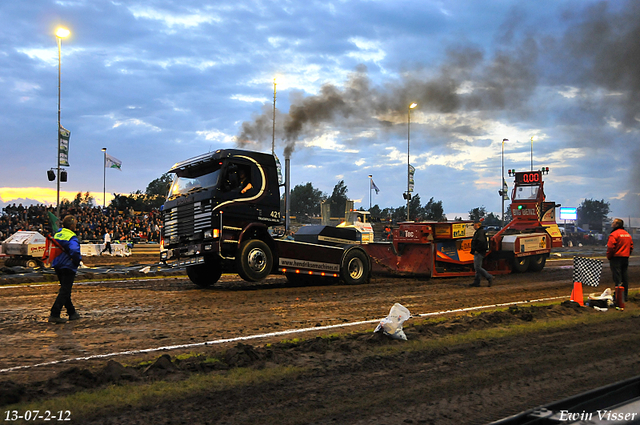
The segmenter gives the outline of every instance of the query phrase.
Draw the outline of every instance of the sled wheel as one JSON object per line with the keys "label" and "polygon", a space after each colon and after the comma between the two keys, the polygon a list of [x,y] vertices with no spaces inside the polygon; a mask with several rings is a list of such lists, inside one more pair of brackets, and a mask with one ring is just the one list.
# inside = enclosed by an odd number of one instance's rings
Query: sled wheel
{"label": "sled wheel", "polygon": [[260,239],[252,239],[242,243],[239,254],[236,258],[236,264],[239,275],[245,280],[250,282],[254,282],[262,280],[268,276],[271,272],[273,263],[273,255],[268,245]]}
{"label": "sled wheel", "polygon": [[528,257],[516,257],[513,261],[513,271],[517,273],[521,273],[525,272],[529,268],[530,258]]}
{"label": "sled wheel", "polygon": [[366,254],[359,249],[350,249],[343,257],[341,268],[341,276],[344,282],[348,284],[361,284],[369,282],[370,276],[369,260]]}
{"label": "sled wheel", "polygon": [[541,271],[544,267],[546,263],[546,259],[547,259],[546,255],[538,255],[531,258],[528,268],[529,271],[533,272],[537,272]]}

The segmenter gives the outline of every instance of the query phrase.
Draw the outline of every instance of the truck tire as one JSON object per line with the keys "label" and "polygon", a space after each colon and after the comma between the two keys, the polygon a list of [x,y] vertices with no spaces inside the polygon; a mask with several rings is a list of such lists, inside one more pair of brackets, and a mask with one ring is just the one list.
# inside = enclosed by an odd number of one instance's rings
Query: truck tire
{"label": "truck tire", "polygon": [[341,266],[341,277],[344,282],[351,285],[368,283],[370,279],[370,265],[369,258],[361,249],[352,249],[347,251],[343,258]]}
{"label": "truck tire", "polygon": [[544,267],[546,263],[547,256],[543,254],[542,255],[538,255],[533,257],[531,257],[529,265],[528,270],[532,272],[540,272]]}
{"label": "truck tire", "polygon": [[25,260],[25,267],[30,268],[37,268],[39,265],[37,260],[35,259],[29,259]]}
{"label": "truck tire", "polygon": [[249,282],[256,282],[265,279],[271,272],[273,264],[273,256],[271,250],[267,244],[261,240],[257,239],[251,239],[242,243],[236,261],[237,270],[240,277]]}
{"label": "truck tire", "polygon": [[222,269],[219,265],[209,264],[205,263],[186,267],[187,275],[192,282],[202,288],[207,288],[215,284],[219,279],[222,273]]}
{"label": "truck tire", "polygon": [[512,270],[517,273],[523,273],[527,271],[529,267],[530,261],[530,257],[515,257],[513,261],[513,265]]}

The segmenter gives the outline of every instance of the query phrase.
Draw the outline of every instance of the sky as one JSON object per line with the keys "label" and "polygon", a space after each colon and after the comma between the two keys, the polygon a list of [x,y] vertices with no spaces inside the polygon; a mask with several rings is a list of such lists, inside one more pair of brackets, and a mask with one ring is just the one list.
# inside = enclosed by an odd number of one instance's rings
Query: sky
{"label": "sky", "polygon": [[[573,208],[586,199],[606,200],[611,206],[611,217],[640,217],[640,1],[542,0],[531,2],[503,0],[290,1],[96,0],[32,0],[0,3],[0,147],[0,204],[56,203],[56,182],[47,180],[47,170],[57,167],[58,72],[60,68],[61,126],[70,131],[68,181],[61,184],[61,199],[73,199],[78,192],[89,192],[101,206],[105,190],[107,204],[114,193],[129,194],[145,188],[179,161],[222,148],[239,148],[270,152],[273,134],[274,77],[276,82],[275,151],[281,161],[291,156],[291,187],[309,182],[327,194],[343,179],[356,206],[400,207],[406,204],[401,194],[407,190],[407,153],[415,170],[415,190],[424,204],[431,198],[442,202],[446,215],[467,218],[470,210],[480,206],[499,215],[502,162],[510,189],[513,181],[505,170],[551,169],[545,180],[546,199]],[[103,149],[123,163],[121,171],[104,167]],[[60,42],[60,67],[55,29],[62,25],[72,33]],[[381,192],[370,191],[369,174]]]}

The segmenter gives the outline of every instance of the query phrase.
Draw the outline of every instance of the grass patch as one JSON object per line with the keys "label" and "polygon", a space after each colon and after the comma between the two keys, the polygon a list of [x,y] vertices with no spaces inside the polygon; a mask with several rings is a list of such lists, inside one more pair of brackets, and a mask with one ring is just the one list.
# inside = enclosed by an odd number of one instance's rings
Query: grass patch
{"label": "grass patch", "polygon": [[[184,380],[176,382],[159,381],[145,384],[121,385],[113,385],[103,389],[80,392],[68,396],[26,403],[21,403],[3,407],[3,411],[16,410],[22,412],[29,410],[49,411],[54,412],[70,410],[72,423],[78,423],[79,420],[96,416],[103,416],[129,408],[135,408],[155,404],[161,399],[164,403],[191,396],[195,393],[206,391],[214,391],[261,383],[285,378],[292,379],[304,372],[305,369],[286,366],[260,370],[244,368],[234,369],[223,375],[205,374],[195,374]],[[17,421],[11,423],[29,423]]]}

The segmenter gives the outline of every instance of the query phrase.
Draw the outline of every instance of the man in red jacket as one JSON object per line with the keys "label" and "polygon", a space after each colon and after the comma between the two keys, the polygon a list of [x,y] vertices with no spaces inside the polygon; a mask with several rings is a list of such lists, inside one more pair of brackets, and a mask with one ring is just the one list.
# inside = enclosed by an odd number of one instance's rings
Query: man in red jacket
{"label": "man in red jacket", "polygon": [[606,255],[610,262],[610,267],[612,271],[613,279],[616,286],[620,286],[621,283],[624,288],[624,300],[627,301],[628,295],[628,261],[633,249],[633,241],[629,233],[623,229],[623,220],[617,218],[612,221],[612,231],[608,239]]}

